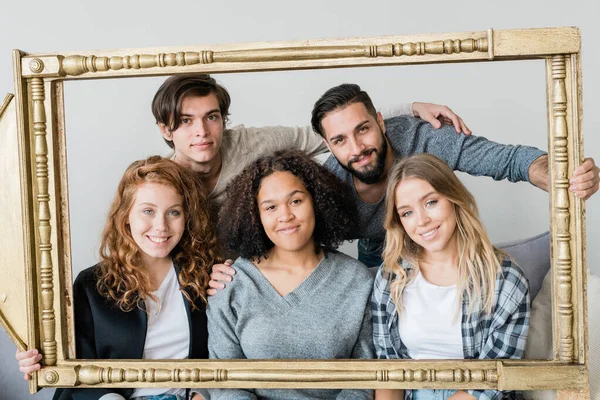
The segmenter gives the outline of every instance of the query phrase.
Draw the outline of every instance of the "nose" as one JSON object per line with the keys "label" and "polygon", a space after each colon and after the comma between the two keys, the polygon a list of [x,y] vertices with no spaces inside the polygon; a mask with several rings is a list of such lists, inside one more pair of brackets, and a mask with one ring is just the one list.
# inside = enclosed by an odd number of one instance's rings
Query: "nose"
{"label": "nose", "polygon": [[157,215],[154,219],[154,223],[153,225],[155,230],[160,232],[169,230],[168,229],[168,224],[167,217],[164,215]]}
{"label": "nose", "polygon": [[209,132],[207,127],[204,121],[202,120],[199,121],[194,124],[195,130],[195,134],[198,136],[207,136]]}
{"label": "nose", "polygon": [[351,137],[347,140],[349,140],[349,144],[351,148],[352,154],[355,156],[359,155],[364,149],[364,146],[361,141],[360,141],[354,137]]}
{"label": "nose", "polygon": [[280,207],[279,210],[280,211],[277,217],[278,221],[281,222],[287,222],[291,221],[294,217],[294,215],[291,211],[290,207],[288,206],[283,206],[285,207]]}
{"label": "nose", "polygon": [[416,212],[417,222],[419,226],[426,226],[431,220],[431,219],[428,214],[425,210],[420,210]]}

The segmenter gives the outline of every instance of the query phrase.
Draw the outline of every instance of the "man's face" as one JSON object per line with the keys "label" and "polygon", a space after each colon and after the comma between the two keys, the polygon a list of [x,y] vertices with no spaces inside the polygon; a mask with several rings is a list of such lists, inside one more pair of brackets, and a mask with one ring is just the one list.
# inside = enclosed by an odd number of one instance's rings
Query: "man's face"
{"label": "man's face", "polygon": [[194,169],[195,164],[209,164],[217,160],[222,140],[224,128],[224,120],[221,114],[218,101],[215,95],[212,93],[206,96],[189,96],[183,99],[181,106],[181,117],[178,128],[171,132],[168,127],[162,124],[158,125],[164,138],[173,142],[175,151],[175,160],[183,166]]}
{"label": "man's face", "polygon": [[362,103],[354,103],[345,107],[329,112],[322,120],[321,124],[327,146],[342,166],[359,180],[367,184],[379,183],[384,175],[387,149],[387,142],[384,135],[385,127],[382,116],[379,112],[376,119],[370,114]]}

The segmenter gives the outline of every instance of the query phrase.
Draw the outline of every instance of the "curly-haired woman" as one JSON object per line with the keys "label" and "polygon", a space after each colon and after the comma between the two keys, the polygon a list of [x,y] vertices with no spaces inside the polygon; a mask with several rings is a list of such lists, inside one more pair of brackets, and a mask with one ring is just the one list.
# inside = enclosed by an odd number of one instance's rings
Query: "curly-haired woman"
{"label": "curly-haired woman", "polygon": [[[99,264],[80,272],[74,284],[74,300],[75,334],[77,359],[161,359],[208,358],[207,341],[206,296],[210,268],[217,259],[216,236],[210,222],[206,198],[202,184],[195,176],[174,162],[156,155],[145,160],[136,161],[128,167],[119,185],[103,231]],[[142,398],[147,399],[181,400],[186,398],[186,388],[126,389],[87,388],[57,390],[54,399],[97,400]],[[39,368],[39,364],[30,366],[42,358],[34,350],[17,354],[23,372],[27,373]],[[202,399],[198,393],[193,399]]]}
{"label": "curly-haired woman", "polygon": [[[373,316],[374,344],[379,359],[484,359],[523,358],[529,323],[529,284],[521,269],[502,252],[493,247],[479,218],[475,200],[444,161],[432,155],[420,154],[403,159],[390,170],[386,192],[386,236],[383,263],[375,280],[373,295]],[[406,398],[416,400],[462,400],[510,398],[516,393],[491,390],[442,390],[422,389],[405,392]],[[377,390],[377,399],[402,399],[401,391]]]}
{"label": "curly-haired woman", "polygon": [[[237,252],[241,256],[233,263],[237,273],[228,288],[209,298],[209,350],[211,358],[228,359],[340,359],[373,357],[369,300],[373,281],[366,267],[358,261],[334,251],[354,227],[351,197],[346,186],[331,173],[300,152],[285,151],[257,160],[231,182],[227,190],[227,198],[219,214],[219,237],[226,250]],[[234,390],[211,389],[211,399],[371,399],[371,390],[282,390],[278,389]]]}

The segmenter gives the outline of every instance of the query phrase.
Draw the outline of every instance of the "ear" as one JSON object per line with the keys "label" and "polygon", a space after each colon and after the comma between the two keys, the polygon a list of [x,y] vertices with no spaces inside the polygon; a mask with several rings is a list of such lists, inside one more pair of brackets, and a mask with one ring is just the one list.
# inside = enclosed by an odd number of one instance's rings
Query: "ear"
{"label": "ear", "polygon": [[385,124],[384,119],[381,113],[382,112],[377,112],[377,122],[380,127],[382,132],[385,134],[386,132]]}
{"label": "ear", "polygon": [[158,123],[158,126],[162,135],[164,139],[171,141],[172,141],[172,133],[168,127],[164,124],[162,123]]}

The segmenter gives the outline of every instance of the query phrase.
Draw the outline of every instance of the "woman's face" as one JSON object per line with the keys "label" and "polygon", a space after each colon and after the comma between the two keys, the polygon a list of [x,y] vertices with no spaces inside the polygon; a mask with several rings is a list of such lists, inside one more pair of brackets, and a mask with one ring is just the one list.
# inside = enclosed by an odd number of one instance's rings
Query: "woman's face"
{"label": "woman's face", "polygon": [[158,260],[168,257],[183,235],[185,228],[185,220],[182,196],[178,194],[174,188],[162,184],[146,182],[137,188],[133,205],[128,216],[128,223],[132,236],[142,253],[142,257],[146,265]]}
{"label": "woman's face", "polygon": [[395,189],[395,206],[403,227],[410,238],[427,252],[432,253],[444,252],[448,251],[452,252],[456,251],[456,218],[453,204],[437,192],[427,181],[417,178],[408,178],[401,181]]}
{"label": "woman's face", "polygon": [[267,236],[275,244],[275,249],[296,252],[308,249],[314,251],[313,233],[315,226],[315,214],[311,195],[303,184],[296,176],[289,172],[283,172],[277,171],[262,180],[258,194],[257,199],[261,222]]}

